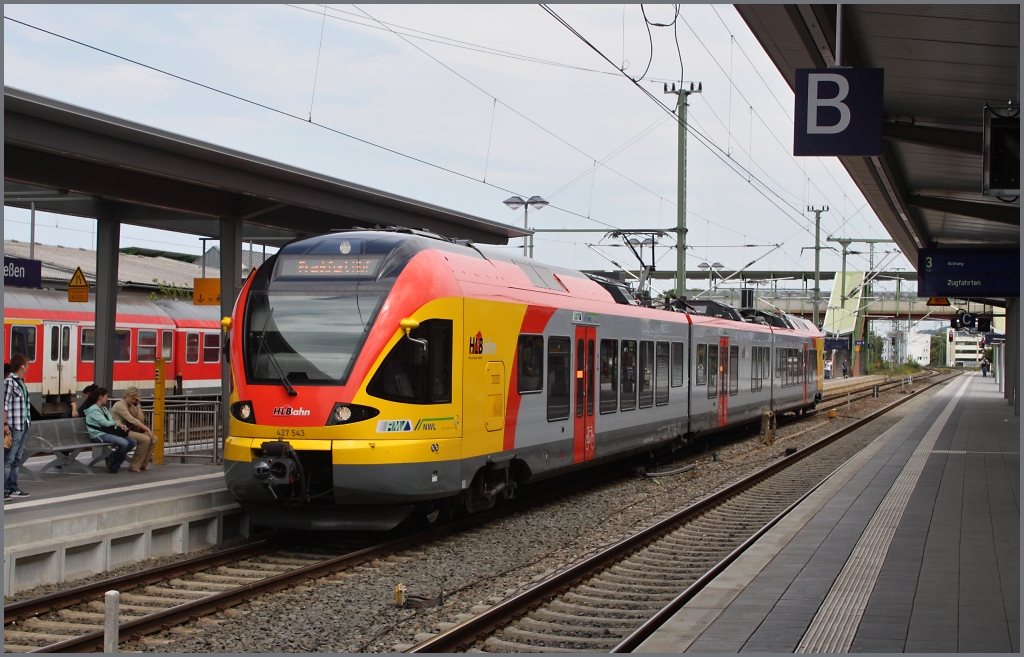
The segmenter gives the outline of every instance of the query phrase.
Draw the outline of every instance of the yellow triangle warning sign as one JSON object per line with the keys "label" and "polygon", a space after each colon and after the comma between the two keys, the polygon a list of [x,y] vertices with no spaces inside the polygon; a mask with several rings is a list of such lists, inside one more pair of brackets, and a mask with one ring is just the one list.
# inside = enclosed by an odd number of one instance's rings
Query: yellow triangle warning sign
{"label": "yellow triangle warning sign", "polygon": [[68,288],[84,288],[88,289],[88,283],[80,267],[78,267],[75,272],[68,285]]}

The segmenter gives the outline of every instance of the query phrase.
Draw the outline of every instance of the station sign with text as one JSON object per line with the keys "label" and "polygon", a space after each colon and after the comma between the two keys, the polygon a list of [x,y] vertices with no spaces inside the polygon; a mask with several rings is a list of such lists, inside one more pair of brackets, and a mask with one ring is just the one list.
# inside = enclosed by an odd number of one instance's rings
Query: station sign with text
{"label": "station sign with text", "polygon": [[837,67],[825,69],[797,69],[795,81],[795,114],[793,155],[798,156],[878,156],[882,154],[882,141],[884,68],[845,68]]}
{"label": "station sign with text", "polygon": [[983,297],[1019,297],[1020,287],[1020,253],[1018,249],[954,248],[950,249],[920,249],[918,253],[918,297],[956,297],[960,298]]}
{"label": "station sign with text", "polygon": [[5,280],[4,285],[18,287],[37,288],[41,288],[41,261],[10,257],[4,256],[4,275]]}

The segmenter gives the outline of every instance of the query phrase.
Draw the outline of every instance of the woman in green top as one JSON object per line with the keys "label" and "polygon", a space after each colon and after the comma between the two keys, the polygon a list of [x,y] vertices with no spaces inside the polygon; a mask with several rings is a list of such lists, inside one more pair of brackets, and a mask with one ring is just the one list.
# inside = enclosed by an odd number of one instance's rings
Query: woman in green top
{"label": "woman in green top", "polygon": [[115,444],[115,450],[106,460],[108,472],[117,473],[128,452],[135,448],[137,442],[130,437],[117,435],[111,432],[117,429],[127,434],[127,427],[123,424],[114,420],[106,406],[108,399],[108,389],[97,387],[89,393],[84,404],[86,422],[92,442],[106,442]]}

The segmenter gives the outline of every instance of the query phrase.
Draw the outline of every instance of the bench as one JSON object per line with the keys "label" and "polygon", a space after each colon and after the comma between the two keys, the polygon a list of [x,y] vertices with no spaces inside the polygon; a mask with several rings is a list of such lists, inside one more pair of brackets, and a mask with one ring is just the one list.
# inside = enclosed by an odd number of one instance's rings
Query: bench
{"label": "bench", "polygon": [[[55,458],[41,468],[40,472],[58,468],[60,473],[80,472],[86,474],[95,474],[88,468],[103,460],[111,453],[112,443],[91,441],[84,417],[49,420],[41,420],[30,424],[25,440],[25,449],[20,471],[30,479],[40,481],[41,477],[24,465],[30,457],[52,454]],[[90,461],[87,468],[76,459],[83,451],[99,447],[98,454]]]}

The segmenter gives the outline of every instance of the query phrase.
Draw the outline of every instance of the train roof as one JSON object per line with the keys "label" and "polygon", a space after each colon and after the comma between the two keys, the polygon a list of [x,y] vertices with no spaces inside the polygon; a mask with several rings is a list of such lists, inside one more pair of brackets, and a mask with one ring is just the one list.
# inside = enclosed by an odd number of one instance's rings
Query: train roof
{"label": "train roof", "polygon": [[[126,293],[122,291],[118,293],[116,313],[124,315],[137,315],[163,317],[175,319],[218,320],[219,307],[209,306],[195,306],[183,301],[162,300],[152,301],[145,296],[138,294]],[[94,295],[90,295],[90,301],[83,303],[73,303],[68,301],[66,292],[54,290],[15,288],[8,286],[4,288],[4,306],[5,312],[11,309],[26,310],[31,315],[34,311],[64,313],[85,313],[92,315],[95,311]]]}

